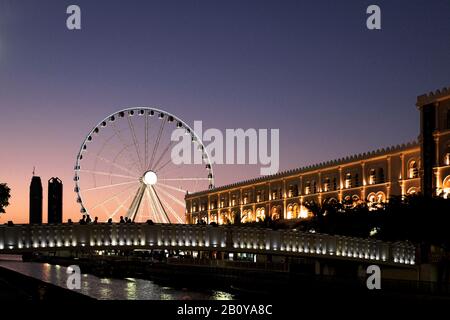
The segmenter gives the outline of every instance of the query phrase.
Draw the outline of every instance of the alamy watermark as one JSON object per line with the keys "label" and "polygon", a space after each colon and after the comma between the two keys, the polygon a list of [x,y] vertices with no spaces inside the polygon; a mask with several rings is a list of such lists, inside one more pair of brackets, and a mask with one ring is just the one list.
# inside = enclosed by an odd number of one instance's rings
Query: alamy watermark
{"label": "alamy watermark", "polygon": [[81,271],[79,266],[77,265],[72,265],[67,268],[66,273],[69,275],[67,279],[66,284],[67,288],[71,290],[80,290],[81,288]]}
{"label": "alamy watermark", "polygon": [[[206,152],[209,156],[212,164],[261,164],[260,175],[267,175],[276,174],[279,169],[279,129],[258,129],[250,128],[245,130],[241,128],[235,129],[226,129],[224,135],[221,130],[214,128],[209,128],[203,132],[202,121],[194,121],[194,133],[202,140]],[[176,142],[171,151],[171,157],[173,164],[177,165],[184,164],[203,164],[202,152],[195,152],[192,142],[192,135],[185,135],[185,130],[180,128],[173,131],[171,137],[171,141]]]}
{"label": "alamy watermark", "polygon": [[381,270],[379,266],[375,265],[371,265],[367,267],[366,272],[369,275],[366,281],[366,285],[369,290],[372,290],[377,289],[377,290],[381,289]]}

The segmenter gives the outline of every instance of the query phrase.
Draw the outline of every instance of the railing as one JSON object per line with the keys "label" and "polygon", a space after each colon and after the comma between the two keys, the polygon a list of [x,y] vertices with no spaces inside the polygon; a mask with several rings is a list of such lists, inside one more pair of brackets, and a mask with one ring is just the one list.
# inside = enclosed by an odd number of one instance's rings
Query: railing
{"label": "railing", "polygon": [[74,249],[114,249],[151,248],[198,250],[218,250],[232,252],[243,252],[267,254],[279,254],[297,256],[311,256],[334,257],[342,259],[353,259],[398,264],[415,264],[415,246],[405,242],[389,243],[376,240],[300,232],[289,230],[275,230],[259,228],[231,226],[224,226],[169,224],[102,224],[78,225],[61,224],[59,225],[28,225],[0,226],[0,253],[28,252],[32,251]]}

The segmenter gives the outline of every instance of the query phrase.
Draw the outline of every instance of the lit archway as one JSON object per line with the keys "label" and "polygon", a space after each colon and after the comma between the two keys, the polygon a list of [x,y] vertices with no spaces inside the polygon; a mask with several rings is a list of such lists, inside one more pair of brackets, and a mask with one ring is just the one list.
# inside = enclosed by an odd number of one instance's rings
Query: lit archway
{"label": "lit archway", "polygon": [[380,191],[381,192],[377,192],[376,197],[377,204],[378,203],[382,203],[386,202],[386,197],[385,193]]}
{"label": "lit archway", "polygon": [[254,222],[255,220],[255,216],[254,218],[253,211],[250,209],[246,209],[248,210],[244,210],[241,217],[241,223]]}
{"label": "lit archway", "polygon": [[228,211],[221,211],[219,215],[219,218],[218,223],[221,224],[229,224],[234,222],[234,217],[232,213]]}
{"label": "lit archway", "polygon": [[264,221],[266,216],[265,213],[265,209],[263,206],[262,208],[258,208],[256,211],[256,220],[257,222],[262,221]]}
{"label": "lit archway", "polygon": [[443,197],[447,199],[448,198],[450,198],[450,175],[444,179],[442,187],[443,191]]}
{"label": "lit archway", "polygon": [[298,204],[294,203],[295,204],[289,204],[287,208],[286,217],[288,219],[296,219],[300,217],[300,208]]}
{"label": "lit archway", "polygon": [[411,160],[409,163],[408,168],[408,178],[412,179],[420,177],[419,176],[419,172],[417,162],[415,160]]}
{"label": "lit archway", "polygon": [[274,206],[273,208],[272,206],[271,213],[271,219],[273,220],[277,220],[281,218],[281,207],[279,206]]}

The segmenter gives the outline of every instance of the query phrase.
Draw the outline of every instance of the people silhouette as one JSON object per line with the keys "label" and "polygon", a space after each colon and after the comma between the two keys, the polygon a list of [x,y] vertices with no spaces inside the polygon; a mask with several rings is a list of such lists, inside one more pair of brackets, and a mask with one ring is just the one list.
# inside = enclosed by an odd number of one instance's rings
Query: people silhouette
{"label": "people silhouette", "polygon": [[124,216],[120,216],[120,223],[125,223],[125,221],[123,217]]}

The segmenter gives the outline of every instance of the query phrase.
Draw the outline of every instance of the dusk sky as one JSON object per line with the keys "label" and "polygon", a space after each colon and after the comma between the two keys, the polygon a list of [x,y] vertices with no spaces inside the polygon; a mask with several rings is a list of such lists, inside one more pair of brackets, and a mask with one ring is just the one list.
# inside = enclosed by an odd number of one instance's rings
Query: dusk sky
{"label": "dusk sky", "polygon": [[[64,181],[64,218],[78,219],[80,214],[73,190],[73,170],[78,150],[86,134],[104,117],[126,106],[157,106],[176,115],[190,124],[202,119],[204,128],[272,128],[280,130],[280,170],[298,167],[414,140],[419,132],[419,115],[414,103],[418,95],[450,85],[450,4],[448,0],[424,1],[190,1],[64,1],[0,0],[0,182],[7,182],[12,190],[11,204],[0,221],[28,222],[28,193],[33,167],[44,182],[44,221],[46,221],[46,181],[55,175]],[[259,166],[215,166],[217,186],[258,176]],[[66,28],[66,7],[72,4],[80,5],[82,30],[71,31]],[[372,4],[380,5],[382,29],[371,31],[366,28],[366,8]]]}

